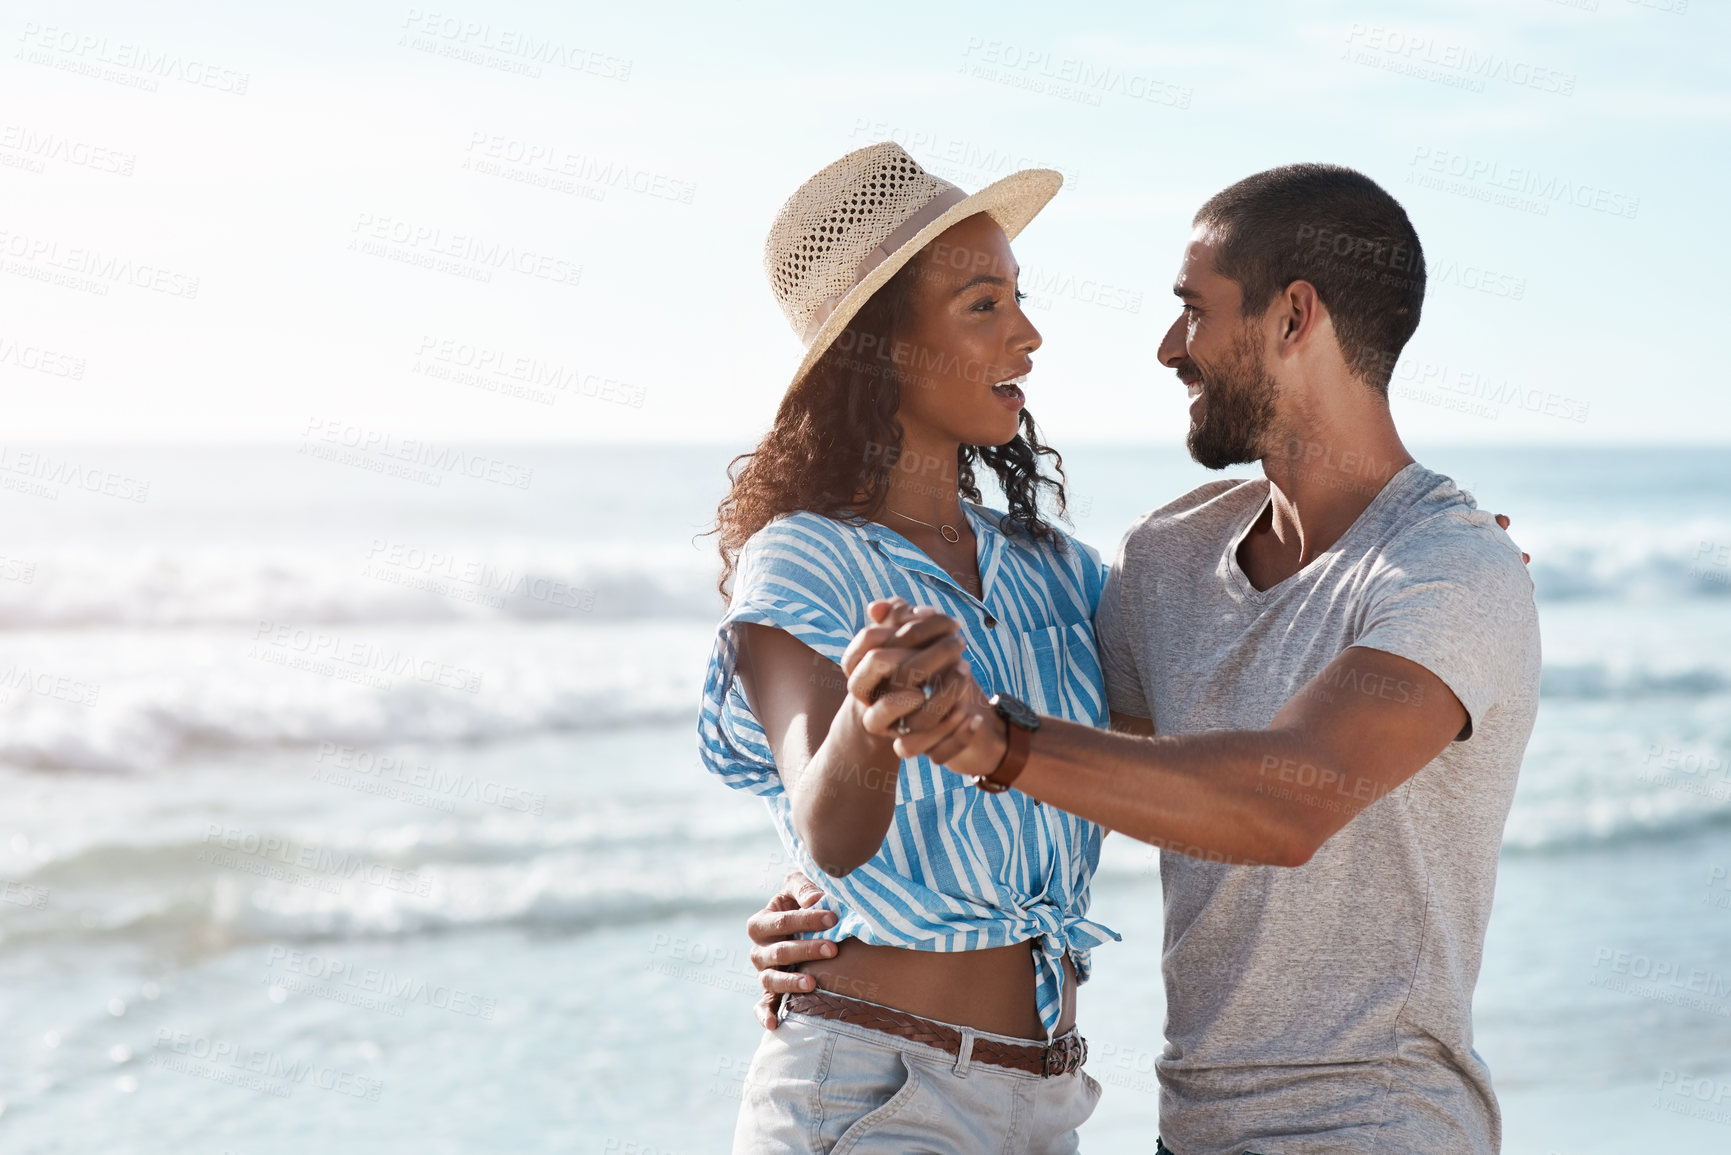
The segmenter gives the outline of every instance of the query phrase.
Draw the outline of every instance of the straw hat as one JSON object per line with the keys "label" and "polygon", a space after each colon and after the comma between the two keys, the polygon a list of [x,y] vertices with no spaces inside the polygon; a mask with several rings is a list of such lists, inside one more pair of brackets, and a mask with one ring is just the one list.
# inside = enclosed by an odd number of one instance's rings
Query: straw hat
{"label": "straw hat", "polygon": [[976,213],[988,213],[1011,239],[1045,206],[1063,184],[1060,172],[1035,168],[1014,173],[973,194],[928,173],[896,143],[886,141],[852,152],[811,177],[782,205],[765,243],[764,268],[783,313],[807,351],[788,388],[798,384],[869,298],[927,244],[958,222]]}

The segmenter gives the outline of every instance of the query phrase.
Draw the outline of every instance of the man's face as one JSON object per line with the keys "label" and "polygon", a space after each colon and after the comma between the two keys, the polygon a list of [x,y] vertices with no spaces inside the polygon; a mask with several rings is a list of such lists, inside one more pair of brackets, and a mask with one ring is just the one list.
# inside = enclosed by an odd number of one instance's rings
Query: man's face
{"label": "man's face", "polygon": [[1237,283],[1215,271],[1213,240],[1205,229],[1198,228],[1189,243],[1173,290],[1183,303],[1180,314],[1162,340],[1158,353],[1161,364],[1173,369],[1191,394],[1190,425],[1185,441],[1191,457],[1211,470],[1260,460],[1274,439],[1276,384],[1267,369],[1260,325],[1241,316],[1242,295]]}

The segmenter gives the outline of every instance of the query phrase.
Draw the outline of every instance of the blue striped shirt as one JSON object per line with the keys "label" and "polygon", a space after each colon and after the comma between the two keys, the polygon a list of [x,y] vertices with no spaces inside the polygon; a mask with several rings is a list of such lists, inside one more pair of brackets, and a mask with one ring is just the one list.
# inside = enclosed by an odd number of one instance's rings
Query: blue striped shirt
{"label": "blue striped shirt", "polygon": [[791,809],[763,730],[736,679],[736,622],[778,627],[837,664],[853,635],[868,624],[867,603],[892,596],[938,609],[960,621],[974,678],[985,693],[1007,692],[1048,715],[1098,726],[1107,715],[1092,620],[1104,585],[1104,568],[1093,550],[1067,537],[1063,549],[1003,532],[993,511],[963,505],[976,536],[983,600],[972,596],[905,537],[877,523],[851,525],[806,511],[779,518],[752,537],[741,552],[730,605],[719,629],[705,685],[699,735],[704,764],[731,786],[763,795],[791,859],[826,892],[822,905],[838,914],[837,925],[815,937],[944,952],[992,948],[1037,939],[1036,988],[1039,1013],[1050,1035],[1063,1009],[1063,957],[1071,955],[1080,982],[1088,975],[1089,949],[1119,935],[1085,916],[1104,831],[1097,825],[1012,791],[989,794],[924,757],[902,760],[893,819],[877,856],[841,879],[820,870],[794,832]]}

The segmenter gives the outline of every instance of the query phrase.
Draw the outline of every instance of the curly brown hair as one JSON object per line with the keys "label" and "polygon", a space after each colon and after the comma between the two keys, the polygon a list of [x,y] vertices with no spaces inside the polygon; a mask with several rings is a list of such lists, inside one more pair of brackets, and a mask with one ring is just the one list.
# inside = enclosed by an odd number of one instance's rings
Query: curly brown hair
{"label": "curly brown hair", "polygon": [[[718,507],[715,527],[723,566],[718,586],[725,599],[740,551],[753,535],[779,516],[802,510],[860,525],[882,512],[900,456],[902,429],[896,418],[904,378],[889,355],[868,355],[867,350],[889,351],[909,318],[914,287],[924,261],[917,255],[870,298],[801,382],[784,396],[772,428],[753,451],[734,458],[727,468],[732,487]],[[1025,408],[1020,415],[1018,436],[1000,446],[960,445],[956,463],[959,493],[970,502],[982,502],[975,469],[981,463],[995,475],[1009,507],[1000,527],[1063,548],[1062,538],[1040,512],[1041,497],[1050,496],[1060,517],[1066,513],[1062,455],[1042,442],[1034,419]],[[1050,457],[1055,477],[1042,472],[1042,458]]]}

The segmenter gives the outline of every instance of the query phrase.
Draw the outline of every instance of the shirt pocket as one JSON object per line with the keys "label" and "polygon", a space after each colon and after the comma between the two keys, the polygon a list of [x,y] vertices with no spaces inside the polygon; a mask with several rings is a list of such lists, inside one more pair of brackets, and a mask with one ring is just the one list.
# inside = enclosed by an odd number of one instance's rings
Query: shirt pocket
{"label": "shirt pocket", "polygon": [[1012,692],[1039,713],[1090,725],[1099,725],[1105,717],[1103,676],[1093,627],[1086,621],[1026,631],[1016,638],[1020,659],[1021,675],[1019,688]]}

